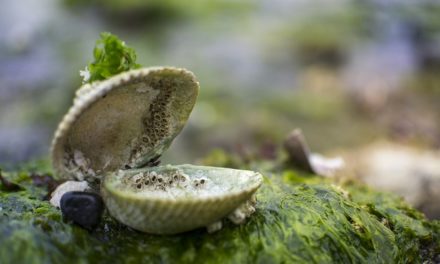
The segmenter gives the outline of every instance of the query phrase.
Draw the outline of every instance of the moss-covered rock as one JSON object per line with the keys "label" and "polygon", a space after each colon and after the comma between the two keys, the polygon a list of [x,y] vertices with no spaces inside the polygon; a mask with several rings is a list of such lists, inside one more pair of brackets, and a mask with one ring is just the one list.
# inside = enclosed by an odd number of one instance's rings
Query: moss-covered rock
{"label": "moss-covered rock", "polygon": [[20,185],[22,190],[8,191],[1,189],[0,196],[0,263],[86,263],[90,262],[133,263],[149,262],[174,263],[279,263],[301,262],[314,263],[419,263],[425,261],[438,261],[440,250],[440,223],[435,221],[430,222],[400,199],[391,195],[372,191],[362,186],[351,184],[340,188],[316,177],[304,177],[291,170],[279,170],[279,172],[265,171],[265,183],[257,193],[257,211],[246,224],[236,226],[226,221],[223,230],[209,235],[204,229],[173,236],[154,236],[134,231],[116,222],[107,215],[95,231],[89,232],[79,227],[63,221],[59,210],[51,206],[45,198],[50,181],[41,181],[41,177],[24,173],[4,173],[5,178]]}

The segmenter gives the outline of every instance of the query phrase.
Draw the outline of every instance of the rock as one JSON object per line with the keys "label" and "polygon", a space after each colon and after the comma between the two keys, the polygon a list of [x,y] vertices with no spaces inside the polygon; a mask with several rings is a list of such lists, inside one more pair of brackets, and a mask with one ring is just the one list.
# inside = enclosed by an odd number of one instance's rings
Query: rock
{"label": "rock", "polygon": [[50,203],[54,206],[58,208],[60,207],[60,201],[63,195],[68,192],[77,191],[83,191],[89,188],[88,183],[85,181],[67,181],[57,187],[52,193],[50,201]]}
{"label": "rock", "polygon": [[[171,236],[143,234],[123,226],[110,217],[103,217],[100,225],[92,234],[85,229],[75,228],[60,220],[59,211],[45,200],[35,199],[46,194],[46,186],[34,186],[29,178],[25,178],[21,183],[25,189],[19,192],[0,192],[0,263],[94,263],[98,261],[105,263],[213,263],[337,263],[436,263],[440,245],[440,222],[427,220],[418,212],[394,195],[376,192],[363,186],[342,184],[343,189],[329,184],[329,179],[307,175],[301,176],[300,172],[290,169],[278,171],[268,171],[263,185],[256,195],[257,201],[255,213],[249,221],[239,226],[224,220],[222,230],[212,234],[199,230]],[[265,161],[256,165],[258,169],[268,165]]]}
{"label": "rock", "polygon": [[406,201],[426,214],[427,217],[433,219],[440,219],[440,181],[440,152],[436,151],[430,151],[388,142],[377,142],[362,149],[357,153],[351,153],[352,158],[346,157],[351,165],[354,172],[362,181],[379,190],[390,191],[402,196]]}
{"label": "rock", "polygon": [[0,190],[7,191],[18,191],[22,190],[22,187],[19,185],[8,180],[3,177],[1,173],[1,168],[0,170],[0,181],[1,185],[0,186]]}
{"label": "rock", "polygon": [[304,135],[300,129],[294,129],[287,137],[284,142],[284,148],[288,154],[288,162],[289,162],[296,167],[305,171],[311,173],[326,177],[333,177],[340,170],[344,168],[345,164],[344,160],[340,157],[330,158],[325,157],[320,154],[316,153],[311,153]]}
{"label": "rock", "polygon": [[104,204],[102,198],[98,194],[86,192],[81,192],[75,191],[73,192],[68,192],[63,195],[60,203],[63,216],[66,220],[72,221],[82,227],[89,230],[93,230],[99,223],[104,209]]}

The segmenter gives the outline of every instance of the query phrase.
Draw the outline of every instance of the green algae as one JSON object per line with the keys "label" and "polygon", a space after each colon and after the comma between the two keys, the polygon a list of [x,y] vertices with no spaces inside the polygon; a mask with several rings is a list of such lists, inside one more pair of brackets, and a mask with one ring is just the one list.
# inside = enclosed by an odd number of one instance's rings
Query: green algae
{"label": "green algae", "polygon": [[104,80],[119,73],[134,69],[140,68],[142,66],[136,63],[136,53],[133,49],[125,45],[125,43],[116,36],[107,32],[103,32],[100,39],[97,40],[96,45],[93,51],[94,61],[89,64],[85,70],[89,72],[90,76],[85,78],[85,82],[89,83],[100,80]]}
{"label": "green algae", "polygon": [[440,222],[426,220],[421,214],[393,195],[376,192],[356,184],[350,184],[343,187],[348,192],[314,176],[302,176],[294,171],[281,169],[277,172],[266,170],[264,183],[257,195],[257,210],[247,223],[239,226],[226,221],[223,230],[210,235],[203,229],[172,236],[156,236],[137,232],[118,223],[106,214],[98,228],[92,233],[63,221],[59,210],[51,206],[45,198],[48,187],[43,185],[36,186],[29,175],[12,173],[6,174],[6,178],[20,185],[24,189],[16,192],[0,192],[0,263],[102,263],[106,262],[119,263],[175,263],[193,263],[197,262],[210,263],[397,263],[432,261],[440,254]]}

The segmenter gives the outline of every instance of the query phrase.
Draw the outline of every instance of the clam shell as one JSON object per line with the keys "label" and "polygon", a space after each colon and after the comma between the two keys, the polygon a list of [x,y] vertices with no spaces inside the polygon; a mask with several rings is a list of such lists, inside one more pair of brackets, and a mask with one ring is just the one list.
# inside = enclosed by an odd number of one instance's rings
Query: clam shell
{"label": "clam shell", "polygon": [[114,171],[124,168],[137,168],[142,167],[162,154],[181,130],[186,122],[195,103],[197,97],[199,86],[193,74],[185,69],[166,67],[156,67],[127,71],[103,81],[85,85],[78,90],[72,106],[64,117],[55,134],[52,144],[52,161],[55,173],[59,177],[79,180],[98,181],[105,172]]}
{"label": "clam shell", "polygon": [[174,234],[208,226],[218,221],[232,212],[241,205],[250,199],[262,183],[262,177],[260,173],[250,171],[213,167],[186,165],[180,165],[174,166],[169,165],[142,169],[124,170],[106,175],[101,186],[101,191],[106,205],[111,215],[124,224],[140,231],[156,234]]}

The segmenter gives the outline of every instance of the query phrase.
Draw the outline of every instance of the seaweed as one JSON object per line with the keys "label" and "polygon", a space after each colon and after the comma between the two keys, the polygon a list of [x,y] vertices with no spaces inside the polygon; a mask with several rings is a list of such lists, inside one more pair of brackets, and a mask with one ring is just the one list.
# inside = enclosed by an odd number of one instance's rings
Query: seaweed
{"label": "seaweed", "polygon": [[107,32],[103,32],[100,39],[97,40],[96,45],[93,51],[94,61],[89,64],[84,71],[80,71],[80,75],[84,77],[84,82],[91,83],[95,81],[104,80],[119,73],[133,69],[141,68],[141,65],[136,63],[136,53],[133,49],[125,45],[125,43],[116,36]]}
{"label": "seaweed", "polygon": [[[60,211],[52,206],[44,198],[47,194],[47,187],[40,180],[36,186],[30,175],[21,174],[19,184],[24,189],[13,192],[0,192],[0,263],[102,263],[106,262],[119,263],[144,262],[151,263],[193,263],[197,262],[210,263],[405,263],[434,263],[440,256],[440,222],[426,220],[423,215],[392,194],[376,192],[356,183],[352,183],[339,187],[313,175],[303,176],[292,170],[277,169],[278,171],[264,170],[265,182],[257,194],[257,210],[247,223],[237,226],[225,220],[223,229],[211,235],[202,229],[171,236],[158,236],[141,233],[119,224],[107,214],[97,229],[91,232],[74,225],[63,222]],[[18,175],[14,173],[5,173],[4,177],[14,182]]]}

